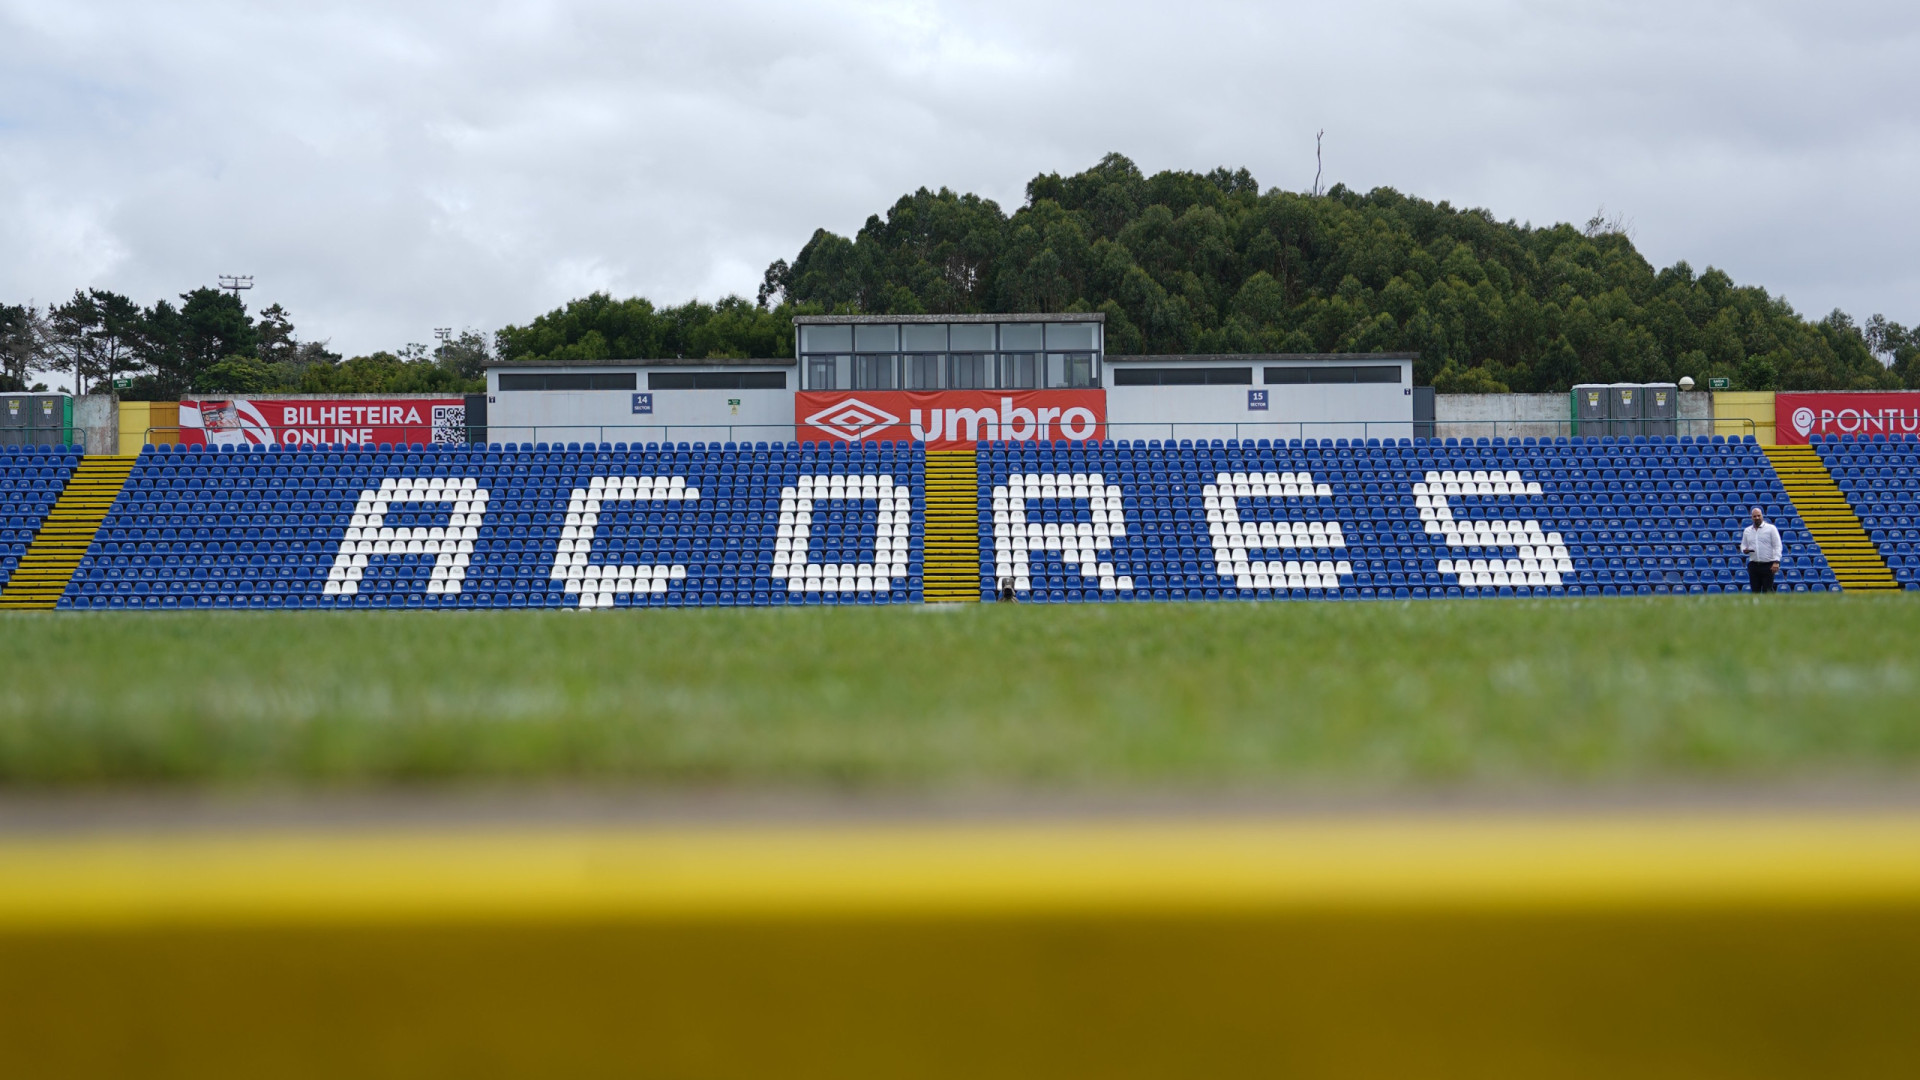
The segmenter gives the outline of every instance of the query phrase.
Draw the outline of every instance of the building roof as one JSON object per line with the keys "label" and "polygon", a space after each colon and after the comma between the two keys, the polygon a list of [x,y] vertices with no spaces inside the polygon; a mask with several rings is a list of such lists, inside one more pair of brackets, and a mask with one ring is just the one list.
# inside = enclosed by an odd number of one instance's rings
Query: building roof
{"label": "building roof", "polygon": [[910,324],[1020,323],[1044,323],[1048,322],[1081,323],[1091,322],[1104,323],[1104,313],[1097,312],[1079,313],[1017,313],[995,314],[905,315],[825,315],[792,317],[794,325]]}
{"label": "building roof", "polygon": [[1107,364],[1145,363],[1167,364],[1208,363],[1212,364],[1235,363],[1336,363],[1351,364],[1357,361],[1417,361],[1419,353],[1404,352],[1396,353],[1375,352],[1371,353],[1314,353],[1292,354],[1265,353],[1125,355],[1107,354],[1104,359]]}
{"label": "building roof", "polygon": [[790,368],[796,365],[794,358],[664,358],[630,359],[603,358],[605,359],[557,361],[540,360],[520,361],[491,360],[484,366],[488,369],[522,369],[527,368],[550,369],[579,368],[647,368],[670,367],[702,368],[723,367],[769,367]]}

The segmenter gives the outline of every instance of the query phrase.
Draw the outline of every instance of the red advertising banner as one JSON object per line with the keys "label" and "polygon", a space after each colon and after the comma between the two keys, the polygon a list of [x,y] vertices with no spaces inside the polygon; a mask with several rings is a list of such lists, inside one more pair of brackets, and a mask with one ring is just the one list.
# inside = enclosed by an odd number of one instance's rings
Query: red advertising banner
{"label": "red advertising banner", "polygon": [[218,446],[273,445],[460,443],[466,442],[464,397],[433,399],[280,399],[212,398],[181,400],[179,413],[180,443]]}
{"label": "red advertising banner", "polygon": [[1105,391],[1101,389],[1076,390],[804,391],[795,395],[795,421],[799,439],[856,442],[872,439],[923,440],[933,449],[969,448],[979,441],[1003,440],[1025,442],[1052,439],[1086,440],[1105,437]]}
{"label": "red advertising banner", "polygon": [[1776,439],[1779,444],[1806,444],[1812,435],[1833,435],[1920,434],[1920,391],[1891,391],[1887,392],[1782,392],[1775,395]]}

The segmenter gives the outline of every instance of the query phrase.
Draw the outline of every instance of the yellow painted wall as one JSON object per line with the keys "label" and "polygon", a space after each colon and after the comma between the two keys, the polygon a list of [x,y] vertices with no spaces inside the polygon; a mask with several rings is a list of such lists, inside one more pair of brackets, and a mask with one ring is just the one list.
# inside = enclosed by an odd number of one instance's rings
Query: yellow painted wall
{"label": "yellow painted wall", "polygon": [[118,453],[127,456],[137,455],[143,445],[173,444],[178,442],[177,428],[179,407],[177,402],[139,402],[121,401],[119,405],[119,434]]}
{"label": "yellow painted wall", "polygon": [[[1775,445],[1775,392],[1746,392],[1718,391],[1713,393],[1713,413],[1715,420],[1715,434],[1734,436],[1752,434],[1761,445]],[[1741,420],[1752,420],[1751,428]]]}

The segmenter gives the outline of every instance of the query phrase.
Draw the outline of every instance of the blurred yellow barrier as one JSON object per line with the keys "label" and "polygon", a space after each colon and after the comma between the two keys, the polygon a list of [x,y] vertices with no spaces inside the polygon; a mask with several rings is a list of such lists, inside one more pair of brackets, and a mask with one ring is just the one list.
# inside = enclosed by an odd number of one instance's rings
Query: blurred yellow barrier
{"label": "blurred yellow barrier", "polygon": [[1190,1077],[1758,1077],[1911,1076],[1920,1042],[1911,1016],[1920,994],[1920,818],[1895,815],[1507,820],[1317,820],[1229,823],[643,829],[0,837],[0,1068],[16,1076]]}

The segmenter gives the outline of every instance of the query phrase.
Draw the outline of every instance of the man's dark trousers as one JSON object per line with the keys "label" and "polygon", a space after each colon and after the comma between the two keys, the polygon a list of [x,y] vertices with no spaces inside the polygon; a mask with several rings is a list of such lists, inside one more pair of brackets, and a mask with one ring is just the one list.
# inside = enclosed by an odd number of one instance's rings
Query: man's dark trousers
{"label": "man's dark trousers", "polygon": [[1750,586],[1750,590],[1754,593],[1769,593],[1774,591],[1774,568],[1772,563],[1755,561],[1747,564]]}

